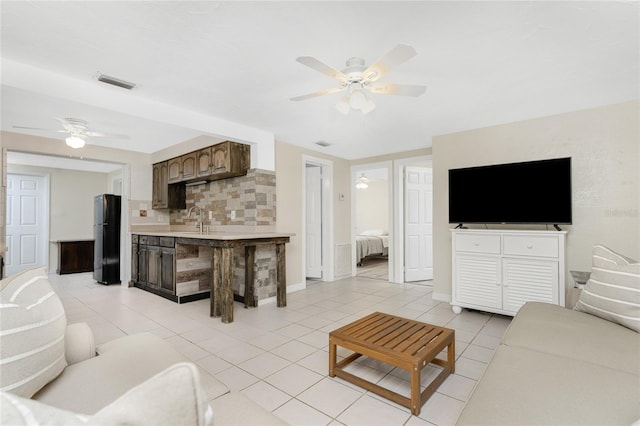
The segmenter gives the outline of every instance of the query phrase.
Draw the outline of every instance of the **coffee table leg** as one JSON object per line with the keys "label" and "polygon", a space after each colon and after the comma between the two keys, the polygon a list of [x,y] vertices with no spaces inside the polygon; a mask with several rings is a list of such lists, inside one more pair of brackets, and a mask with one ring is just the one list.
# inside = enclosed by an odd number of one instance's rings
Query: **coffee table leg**
{"label": "coffee table leg", "polygon": [[421,407],[420,377],[420,369],[416,366],[414,366],[411,373],[411,411],[415,416],[419,415]]}
{"label": "coffee table leg", "polygon": [[330,338],[329,343],[329,376],[331,377],[335,377],[335,371],[334,373],[336,362],[337,354],[337,350],[336,346],[332,341]]}
{"label": "coffee table leg", "polygon": [[450,372],[451,374],[455,373],[455,339],[452,337],[451,343],[448,345],[447,354],[447,362],[451,370]]}

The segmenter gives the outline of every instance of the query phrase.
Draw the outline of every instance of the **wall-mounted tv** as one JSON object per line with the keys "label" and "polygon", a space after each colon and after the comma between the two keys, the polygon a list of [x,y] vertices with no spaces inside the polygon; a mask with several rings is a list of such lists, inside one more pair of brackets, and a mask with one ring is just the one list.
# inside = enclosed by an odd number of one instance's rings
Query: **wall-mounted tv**
{"label": "wall-mounted tv", "polygon": [[571,157],[544,160],[454,169],[449,169],[449,223],[520,224],[572,224]]}

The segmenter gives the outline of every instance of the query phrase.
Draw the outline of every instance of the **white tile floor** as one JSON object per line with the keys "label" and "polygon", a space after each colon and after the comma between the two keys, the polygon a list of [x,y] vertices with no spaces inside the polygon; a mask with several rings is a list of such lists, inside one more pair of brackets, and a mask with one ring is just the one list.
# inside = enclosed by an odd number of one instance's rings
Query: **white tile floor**
{"label": "white tile floor", "polygon": [[[510,321],[509,317],[465,310],[460,316],[453,314],[448,304],[431,300],[431,285],[391,284],[385,281],[358,277],[330,283],[309,281],[305,290],[288,295],[288,306],[282,309],[270,304],[247,310],[237,302],[234,308],[235,322],[223,325],[220,320],[209,317],[209,301],[205,300],[179,305],[139,289],[95,284],[90,274],[60,275],[51,275],[51,281],[65,306],[68,322],[87,322],[94,332],[97,345],[127,334],[150,332],[167,340],[179,351],[233,389],[239,391],[293,425],[450,425],[455,423],[464,404],[484,370]],[[412,416],[409,410],[340,379],[328,377],[328,332],[375,311],[380,311],[456,329],[456,373],[450,376],[424,405],[419,416]],[[371,359],[360,359],[349,367],[359,375],[408,396],[410,385],[407,373]],[[434,367],[423,370],[423,385],[437,373]],[[349,354],[339,348],[339,355]]]}

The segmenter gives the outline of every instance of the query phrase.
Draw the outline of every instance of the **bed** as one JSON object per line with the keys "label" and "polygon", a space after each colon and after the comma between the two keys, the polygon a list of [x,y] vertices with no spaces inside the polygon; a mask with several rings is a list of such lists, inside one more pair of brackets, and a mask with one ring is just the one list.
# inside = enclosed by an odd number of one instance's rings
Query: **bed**
{"label": "bed", "polygon": [[362,232],[358,235],[356,235],[356,261],[357,265],[361,265],[367,256],[388,256],[388,235],[386,232],[378,230],[368,230]]}

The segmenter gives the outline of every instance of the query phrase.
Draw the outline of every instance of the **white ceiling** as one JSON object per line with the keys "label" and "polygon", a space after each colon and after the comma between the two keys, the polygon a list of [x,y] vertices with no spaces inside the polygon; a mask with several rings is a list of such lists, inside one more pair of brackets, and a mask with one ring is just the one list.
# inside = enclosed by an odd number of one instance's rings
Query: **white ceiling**
{"label": "white ceiling", "polygon": [[[214,134],[211,128],[222,122],[238,123],[274,135],[275,139],[350,159],[354,159],[431,146],[431,136],[630,100],[639,98],[639,2],[581,1],[557,2],[460,2],[456,1],[388,2],[165,2],[89,2],[1,2],[2,130],[52,137],[55,133],[13,129],[14,125],[58,129],[57,117],[84,118],[94,131],[129,134],[131,140],[91,139],[90,143],[151,153],[204,133]],[[370,64],[401,42],[413,46],[419,54],[381,79],[388,82],[427,85],[427,93],[419,98],[373,95],[377,108],[365,117],[356,111],[345,116],[333,109],[341,93],[294,103],[288,98],[336,86],[337,82],[294,61],[299,56],[312,56],[340,70],[348,57],[361,56]],[[138,84],[132,92],[103,85],[94,79],[98,71]],[[158,105],[171,106],[172,115],[158,113]],[[332,146],[322,149],[313,143],[322,139]],[[201,125],[208,120],[216,125]]]}
{"label": "white ceiling", "polygon": [[69,169],[102,173],[109,173],[122,169],[122,164],[107,162],[93,161],[84,159],[60,157],[56,157],[52,165],[51,156],[28,153],[9,151],[7,154],[7,163],[12,164],[25,165],[37,167],[64,169]]}

